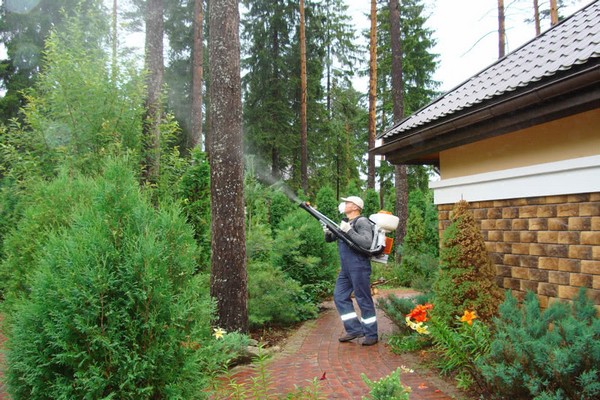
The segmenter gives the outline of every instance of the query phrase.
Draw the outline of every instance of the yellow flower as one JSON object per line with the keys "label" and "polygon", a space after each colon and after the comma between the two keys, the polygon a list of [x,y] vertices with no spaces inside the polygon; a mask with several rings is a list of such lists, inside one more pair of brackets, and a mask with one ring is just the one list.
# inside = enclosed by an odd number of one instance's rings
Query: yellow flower
{"label": "yellow flower", "polygon": [[462,322],[466,322],[470,325],[472,325],[474,319],[478,318],[477,317],[475,314],[475,311],[471,311],[465,310],[463,315],[460,320]]}
{"label": "yellow flower", "polygon": [[215,328],[214,331],[213,336],[217,339],[222,339],[226,333],[226,331],[220,328]]}

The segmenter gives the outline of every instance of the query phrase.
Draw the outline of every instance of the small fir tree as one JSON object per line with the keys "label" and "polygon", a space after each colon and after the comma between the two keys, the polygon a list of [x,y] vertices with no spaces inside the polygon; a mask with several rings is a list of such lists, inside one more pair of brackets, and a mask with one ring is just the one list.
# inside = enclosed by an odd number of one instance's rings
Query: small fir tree
{"label": "small fir tree", "polygon": [[496,284],[493,266],[487,253],[484,241],[479,228],[473,216],[469,211],[467,202],[462,200],[455,205],[451,215],[451,223],[443,235],[440,259],[440,270],[434,285],[435,300],[434,315],[450,324],[458,316],[462,315],[465,310],[474,310],[482,321],[488,321],[496,314],[498,306],[502,300],[502,293]]}

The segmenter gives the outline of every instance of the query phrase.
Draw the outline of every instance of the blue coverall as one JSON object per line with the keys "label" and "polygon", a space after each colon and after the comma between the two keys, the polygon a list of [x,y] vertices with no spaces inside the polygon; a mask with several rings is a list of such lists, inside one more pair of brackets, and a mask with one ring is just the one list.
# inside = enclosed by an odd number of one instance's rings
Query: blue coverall
{"label": "blue coverall", "polygon": [[[348,335],[363,335],[367,338],[378,338],[377,321],[375,307],[371,294],[370,285],[371,265],[369,257],[355,251],[342,240],[338,240],[338,249],[341,262],[341,269],[338,276],[334,292],[334,302]],[[351,228],[347,233],[353,240],[357,244],[364,248],[369,248],[372,241],[372,229],[369,221],[364,217],[359,216],[350,221]],[[355,310],[351,296],[353,291],[361,313],[360,320]],[[326,241],[332,241],[338,239],[331,233],[326,233]]]}

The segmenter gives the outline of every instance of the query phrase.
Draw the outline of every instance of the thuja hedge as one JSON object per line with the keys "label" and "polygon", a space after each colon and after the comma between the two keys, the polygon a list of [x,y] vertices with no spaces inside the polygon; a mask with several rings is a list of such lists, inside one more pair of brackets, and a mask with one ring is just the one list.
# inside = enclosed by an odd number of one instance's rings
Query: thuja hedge
{"label": "thuja hedge", "polygon": [[220,368],[232,354],[228,345],[235,335],[227,335],[224,341],[211,337],[210,319],[212,310],[205,276],[194,274],[196,246],[191,229],[175,206],[155,210],[140,191],[138,183],[124,162],[109,162],[103,177],[96,179],[90,190],[91,202],[72,203],[74,210],[72,224],[51,234],[35,267],[36,273],[30,278],[31,294],[16,302],[7,332],[7,384],[13,399],[71,399],[75,398],[116,399],[190,399],[201,397],[210,373]]}

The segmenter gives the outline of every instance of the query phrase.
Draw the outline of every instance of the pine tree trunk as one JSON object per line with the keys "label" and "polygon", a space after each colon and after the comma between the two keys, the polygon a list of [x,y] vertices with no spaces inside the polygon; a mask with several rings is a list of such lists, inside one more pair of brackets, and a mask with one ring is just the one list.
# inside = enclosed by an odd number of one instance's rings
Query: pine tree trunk
{"label": "pine tree trunk", "polygon": [[506,33],[505,32],[505,17],[504,0],[498,0],[498,32],[499,58],[505,57],[505,41],[506,43],[505,37]]}
{"label": "pine tree trunk", "polygon": [[144,183],[153,184],[158,181],[160,162],[160,125],[162,114],[161,95],[164,73],[163,44],[164,25],[163,18],[163,0],[148,0],[146,6],[146,28],[145,51],[145,65],[148,72],[147,81],[147,93],[145,103],[145,111],[143,128],[144,148],[144,161],[142,177]]}
{"label": "pine tree trunk", "polygon": [[299,34],[300,38],[300,67],[301,83],[300,106],[300,124],[301,130],[300,135],[301,157],[300,163],[301,165],[301,186],[305,194],[308,192],[308,170],[307,127],[307,78],[306,55],[305,21],[304,0],[300,0],[300,30]]}
{"label": "pine tree trunk", "polygon": [[240,64],[239,17],[238,1],[234,0],[221,0],[209,2],[209,24],[210,30],[209,45],[211,124],[212,130],[210,158],[212,227],[211,260],[211,296],[216,300],[217,312],[217,325],[228,331],[248,332],[247,287],[243,177],[242,120]]}
{"label": "pine tree trunk", "polygon": [[558,22],[558,14],[557,1],[555,0],[550,0],[550,12],[551,22],[551,26],[555,26]]}
{"label": "pine tree trunk", "polygon": [[202,91],[203,69],[203,17],[203,0],[195,0],[194,7],[194,29],[193,48],[192,55],[193,59],[192,78],[192,127],[188,144],[189,148],[197,147],[202,148],[202,104],[203,98]]}
{"label": "pine tree trunk", "polygon": [[[403,78],[402,57],[403,59],[402,49],[400,23],[400,12],[398,0],[390,0],[389,4],[390,12],[390,27],[392,59],[392,87],[393,109],[393,117],[394,123],[398,123],[404,116],[404,95]],[[395,234],[395,244],[402,244],[406,231],[406,225],[408,218],[408,189],[407,170],[406,165],[395,165],[396,213],[400,221]]]}
{"label": "pine tree trunk", "polygon": [[[369,117],[368,148],[370,149],[375,146],[376,129],[376,96],[377,74],[377,54],[376,41],[377,17],[376,0],[371,0],[371,4],[370,17],[371,21],[370,34],[370,63],[369,74],[370,78],[369,83]],[[371,189],[375,189],[375,157],[370,151],[368,157],[367,188]]]}
{"label": "pine tree trunk", "polygon": [[118,23],[117,25],[118,19],[118,0],[113,0],[112,23],[112,56],[111,77],[115,85],[117,75],[118,53],[117,55],[118,45],[118,34],[117,29]]}
{"label": "pine tree trunk", "polygon": [[539,10],[539,4],[538,0],[533,0],[534,14],[534,19],[535,27],[536,37],[540,35],[541,33],[540,17]]}

